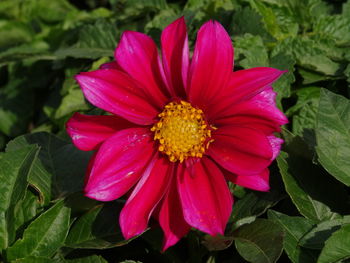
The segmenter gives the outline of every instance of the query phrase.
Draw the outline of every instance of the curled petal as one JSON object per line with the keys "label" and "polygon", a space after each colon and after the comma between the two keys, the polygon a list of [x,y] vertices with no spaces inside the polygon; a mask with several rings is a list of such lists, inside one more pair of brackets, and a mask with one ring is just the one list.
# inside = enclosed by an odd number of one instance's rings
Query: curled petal
{"label": "curled petal", "polygon": [[106,63],[105,63],[100,66],[100,69],[115,69],[121,71],[122,71],[122,69],[119,64],[115,61],[110,62]]}
{"label": "curled petal", "polygon": [[109,201],[114,200],[125,194],[139,179],[143,171],[149,162],[154,150],[152,136],[147,129],[141,128],[130,128],[118,132],[113,136],[106,140],[100,147],[92,163],[89,164],[91,171],[84,190],[87,197],[102,201]]}
{"label": "curled petal", "polygon": [[211,235],[223,234],[231,212],[233,203],[233,199],[227,185],[224,177],[219,168],[212,161],[205,157],[203,157],[200,162],[198,162],[194,165],[193,169],[189,170],[183,166],[179,172],[177,179],[178,189],[183,209],[184,217],[188,224],[198,229]]}
{"label": "curled petal", "polygon": [[168,192],[159,205],[160,209],[158,215],[158,220],[162,229],[164,233],[163,251],[164,251],[171,246],[175,245],[183,236],[187,234],[191,227],[187,223],[184,219],[182,208],[180,201],[176,184],[176,176],[173,176],[172,181],[170,184]]}
{"label": "curled petal", "polygon": [[160,61],[157,48],[153,40],[148,36],[139,32],[125,31],[122,35],[118,46],[115,51],[115,58],[117,62],[123,69],[127,73],[140,83],[148,97],[148,100],[152,101],[160,110],[168,100],[166,96],[167,92],[161,76]]}
{"label": "curled petal", "polygon": [[281,130],[280,124],[272,120],[262,111],[259,112],[243,113],[243,112],[234,115],[226,116],[222,118],[215,121],[214,126],[220,129],[223,126],[233,124],[239,126],[257,130],[263,132],[266,136],[274,132],[280,132]]}
{"label": "curled petal", "polygon": [[120,214],[119,222],[122,230],[123,235],[127,240],[145,231],[150,217],[157,204],[162,198],[167,191],[173,172],[173,167],[166,158],[159,157],[157,156],[144,173],[141,179],[131,194]]}
{"label": "curled petal", "polygon": [[258,94],[275,81],[285,72],[277,69],[266,67],[258,67],[254,68],[236,71],[231,74],[229,83],[225,87],[225,88],[220,95],[220,103],[213,104],[209,113],[208,111],[207,117],[212,120],[225,116],[230,115],[231,111],[231,107],[235,107],[237,103],[250,99]]}
{"label": "curled petal", "polygon": [[214,160],[224,168],[233,173],[240,175],[253,175],[261,172],[270,164],[273,155],[270,142],[267,137],[263,133],[256,130],[244,127],[236,126],[230,125],[232,126],[227,126],[221,127],[213,133],[214,142],[211,143],[207,152]]}
{"label": "curled petal", "polygon": [[189,76],[189,87],[188,96],[191,103],[206,112],[208,105],[213,104],[220,103],[221,98],[220,94],[230,79],[233,68],[233,49],[230,37],[221,24],[215,21],[209,21],[201,27],[198,33],[195,47],[190,67]]}
{"label": "curled petal", "polygon": [[170,90],[170,94],[174,97],[179,96],[177,97],[185,98],[185,91],[187,79],[189,62],[189,53],[187,33],[185,21],[183,16],[172,23],[164,29],[161,36],[162,54],[162,58],[166,81]]}
{"label": "curled petal", "polygon": [[248,175],[250,176],[244,175],[237,175],[227,172],[226,171],[225,175],[227,179],[235,184],[251,189],[259,191],[269,191],[270,188],[269,183],[269,169],[266,168],[260,173],[256,175]]}
{"label": "curled petal", "polygon": [[132,78],[126,74],[120,71],[112,69],[102,69],[94,71],[81,73],[75,77],[81,87],[86,98],[94,105],[109,112],[113,113],[137,124],[144,125],[152,124],[154,121],[153,119],[157,116],[158,110],[149,103],[144,93]]}
{"label": "curled petal", "polygon": [[275,135],[273,135],[267,136],[267,137],[270,143],[272,148],[272,152],[273,152],[271,160],[273,160],[278,156],[280,152],[281,146],[282,145],[284,141],[280,138],[273,136]]}
{"label": "curled petal", "polygon": [[69,120],[66,124],[66,128],[67,132],[70,136],[75,146],[81,150],[87,151],[94,150],[103,142],[114,134],[118,131],[122,129],[128,128],[136,126],[124,119],[120,118],[116,116],[99,116],[83,115],[79,113],[75,113]]}
{"label": "curled petal", "polygon": [[250,99],[241,102],[233,105],[228,108],[224,113],[220,114],[215,120],[214,125],[218,127],[227,124],[234,123],[237,125],[263,131],[264,133],[268,135],[274,132],[280,132],[280,126],[288,123],[288,120],[284,114],[277,108],[275,100],[276,94],[271,87],[268,87]]}

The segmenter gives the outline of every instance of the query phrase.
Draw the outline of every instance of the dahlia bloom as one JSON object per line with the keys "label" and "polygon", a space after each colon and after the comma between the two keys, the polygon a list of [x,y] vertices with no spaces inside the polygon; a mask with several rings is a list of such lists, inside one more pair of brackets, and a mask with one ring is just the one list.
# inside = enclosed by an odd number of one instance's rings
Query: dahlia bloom
{"label": "dahlia bloom", "polygon": [[123,235],[128,239],[140,234],[146,229],[151,216],[157,219],[164,233],[163,250],[173,245],[193,227],[211,235],[223,234],[232,209],[233,198],[227,185],[227,180],[248,188],[261,191],[269,191],[269,166],[279,153],[282,140],[273,136],[288,120],[275,106],[275,95],[270,85],[285,72],[273,68],[261,67],[233,72],[233,48],[229,35],[218,22],[208,21],[199,30],[193,54],[190,59],[185,21],[181,17],[165,28],[161,36],[161,58],[153,39],[141,33],[128,31],[124,32],[115,51],[115,61],[102,65],[101,69],[90,72],[83,72],[75,77],[87,100],[92,104],[112,114],[110,115],[92,116],[75,113],[67,123],[67,131],[77,148],[86,151],[95,151],[88,165],[84,192],[87,197],[102,201],[112,201],[128,193],[128,199],[120,214],[119,221]]}

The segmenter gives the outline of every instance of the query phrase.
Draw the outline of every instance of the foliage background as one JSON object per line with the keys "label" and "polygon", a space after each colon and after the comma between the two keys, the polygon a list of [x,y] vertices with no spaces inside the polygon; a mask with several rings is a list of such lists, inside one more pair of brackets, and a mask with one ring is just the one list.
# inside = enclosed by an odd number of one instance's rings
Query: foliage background
{"label": "foliage background", "polygon": [[[349,201],[350,165],[350,1],[294,0],[191,0],[187,1],[165,0],[0,0],[0,149],[0,262],[97,262],[255,262],[259,263],[272,262],[346,262],[350,255],[350,205]],[[102,114],[101,110],[95,108],[84,100],[82,93],[72,77],[79,72],[97,69],[101,64],[112,60],[113,52],[123,30],[136,30],[150,35],[159,43],[161,29],[183,14],[187,22],[191,49],[200,25],[211,18],[221,22],[232,37],[235,50],[235,70],[260,66],[268,66],[289,70],[273,87],[278,93],[278,105],[287,115],[290,121],[281,134],[286,141],[282,153],[270,168],[272,189],[267,193],[261,193],[230,185],[235,197],[233,212],[224,237],[210,237],[194,230],[174,247],[160,254],[162,235],[155,222],[151,221],[151,229],[130,242],[122,240],[117,217],[124,200],[102,203],[85,198],[81,192],[85,168],[91,153],[75,150],[64,130],[64,125],[73,112],[79,111],[88,114]]]}

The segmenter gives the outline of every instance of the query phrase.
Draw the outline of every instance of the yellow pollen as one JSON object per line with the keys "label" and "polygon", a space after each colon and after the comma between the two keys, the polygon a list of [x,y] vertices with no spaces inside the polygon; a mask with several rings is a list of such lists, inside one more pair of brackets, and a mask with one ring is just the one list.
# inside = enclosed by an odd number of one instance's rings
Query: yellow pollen
{"label": "yellow pollen", "polygon": [[159,144],[158,150],[169,156],[169,161],[173,162],[180,161],[181,163],[189,157],[196,157],[201,158],[212,141],[211,136],[211,129],[215,127],[209,127],[204,118],[203,111],[192,107],[190,103],[183,101],[178,102],[171,102],[165,106],[163,112],[158,115],[160,119],[151,129],[154,133],[154,140],[158,140]]}

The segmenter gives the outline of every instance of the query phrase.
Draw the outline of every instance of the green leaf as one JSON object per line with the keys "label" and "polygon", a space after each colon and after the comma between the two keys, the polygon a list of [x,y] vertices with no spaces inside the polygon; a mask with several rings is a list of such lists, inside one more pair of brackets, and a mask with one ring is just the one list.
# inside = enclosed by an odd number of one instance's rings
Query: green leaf
{"label": "green leaf", "polygon": [[205,235],[201,243],[210,251],[217,251],[224,250],[231,246],[232,243],[234,238],[225,236],[219,235],[214,236],[206,235]]}
{"label": "green leaf", "polygon": [[118,222],[118,214],[120,209],[117,205],[112,203],[113,204],[108,204],[97,206],[92,209],[80,217],[73,225],[66,240],[65,245],[72,248],[104,249],[123,245],[128,243],[131,240],[124,240]]}
{"label": "green leaf", "polygon": [[306,129],[315,129],[316,121],[316,117],[318,108],[320,93],[320,87],[306,87],[296,91],[296,94],[298,97],[297,103],[292,107],[288,109],[287,114],[289,116],[293,116],[293,128],[292,130],[295,135],[303,136]]}
{"label": "green leaf", "polygon": [[273,41],[273,37],[268,33],[264,27],[264,26],[261,15],[259,14],[254,10],[249,7],[246,7],[242,8],[237,8],[232,18],[232,26],[231,26],[233,33],[234,39],[239,35],[243,35],[247,33],[254,35],[258,35],[260,36],[265,40],[269,41]]}
{"label": "green leaf", "polygon": [[295,37],[293,38],[289,37],[278,43],[275,47],[272,52],[272,57],[280,53],[285,54],[291,55],[296,60],[298,65],[302,66],[303,68],[321,73],[329,76],[333,76],[337,75],[340,67],[340,64],[333,61],[330,56],[328,47],[324,47],[325,43],[321,43],[309,38],[305,37]]}
{"label": "green leaf", "polygon": [[233,207],[233,210],[230,218],[230,222],[233,222],[232,229],[235,229],[247,223],[251,223],[260,215],[265,214],[266,210],[275,205],[283,196],[275,192],[271,191],[270,193],[265,193],[251,192],[247,194],[241,199],[237,201]]}
{"label": "green leaf", "polygon": [[319,107],[317,117],[316,138],[317,144],[316,151],[318,155],[319,161],[328,172],[337,179],[348,186],[350,186],[350,105],[350,101],[342,96],[333,93],[325,89],[321,89],[321,93]]}
{"label": "green leaf", "polygon": [[281,102],[282,98],[286,98],[290,97],[291,93],[291,85],[295,80],[294,74],[293,74],[296,61],[289,55],[288,55],[280,53],[271,58],[270,61],[270,66],[281,70],[287,70],[287,72],[282,75],[277,81],[273,83],[273,87],[275,92],[277,92],[276,101],[277,105],[281,110],[282,108]]}
{"label": "green leaf", "polygon": [[300,31],[305,32],[311,29],[312,24],[319,16],[326,15],[330,13],[330,7],[324,1],[320,0],[262,0],[270,5],[278,17],[278,12],[276,7],[285,11],[285,15],[290,17],[288,18],[300,25]]}
{"label": "green leaf", "polygon": [[37,106],[34,105],[35,99],[38,99],[37,94],[37,90],[40,94],[44,89],[38,89],[38,87],[49,87],[52,81],[50,78],[54,73],[50,68],[50,64],[46,61],[33,63],[29,62],[23,63],[11,63],[5,67],[0,67],[7,70],[7,74],[1,76],[2,82],[7,79],[8,81],[1,85],[0,92],[0,131],[10,137],[15,137],[21,134],[27,133],[29,129],[34,123],[33,116]]}
{"label": "green leaf", "polygon": [[279,26],[281,31],[281,36],[278,38],[285,38],[289,36],[297,36],[298,33],[300,28],[300,25],[296,22],[295,13],[289,9],[284,7],[282,7],[275,5],[271,5],[271,8],[276,18],[276,21]]}
{"label": "green leaf", "polygon": [[[69,116],[75,112],[79,111],[83,111],[87,110],[91,108],[85,99],[80,87],[73,77],[83,70],[81,66],[79,67],[71,67],[65,68],[65,79],[59,92],[62,97],[61,101],[57,101],[56,106],[51,107],[51,111],[48,115],[54,120],[59,120],[65,117],[65,121]],[[92,62],[91,68],[87,71],[96,70],[103,64],[110,61],[110,58],[106,57],[102,57],[101,59],[97,60],[93,63]]]}
{"label": "green leaf", "polygon": [[207,16],[211,16],[213,17],[218,15],[219,14],[223,14],[220,12],[225,11],[231,11],[234,7],[231,0],[226,0],[215,1],[209,0],[188,0],[184,8],[185,11],[195,11],[195,14],[194,14],[196,19],[202,19]]}
{"label": "green leaf", "polygon": [[63,21],[66,17],[68,13],[76,10],[76,8],[66,0],[57,0],[48,2],[45,0],[32,0],[31,2],[33,3],[32,8],[32,14],[30,14],[34,17],[38,17],[43,21],[49,23],[53,23]]}
{"label": "green leaf", "polygon": [[346,76],[348,84],[349,89],[350,87],[350,65],[349,63],[344,72],[345,77]]}
{"label": "green leaf", "polygon": [[15,242],[14,245],[7,249],[6,256],[9,261],[20,258],[24,258],[29,256],[40,257],[51,257],[63,244],[69,230],[70,216],[70,209],[64,206],[64,201],[60,201],[43,213],[30,224],[24,232],[23,237]]}
{"label": "green leaf", "polygon": [[313,226],[314,222],[306,218],[300,217],[294,217],[288,216],[273,210],[268,210],[268,218],[272,220],[277,223],[284,229],[285,235],[283,242],[283,247],[286,253],[290,260],[294,263],[315,262],[317,258],[317,254],[313,251],[300,247],[299,241]]}
{"label": "green leaf", "polygon": [[336,15],[328,16],[330,15],[326,15],[319,17],[317,21],[314,26],[314,31],[329,38],[334,39],[336,40],[338,45],[346,45],[350,44],[350,26],[349,28],[350,22],[350,17],[345,16],[341,15]]}
{"label": "green leaf", "polygon": [[27,179],[29,173],[37,156],[39,149],[37,146],[28,146],[21,149],[1,155],[0,170],[0,182],[1,180],[0,189],[0,249],[4,249],[14,241],[16,228],[15,219],[16,218],[15,211],[15,206],[24,198],[26,189],[28,184]]}
{"label": "green leaf", "polygon": [[[343,188],[334,182],[331,178],[315,165],[314,165],[308,160],[282,152],[277,159],[278,166],[287,192],[300,213],[311,220],[320,221],[337,218],[341,215],[331,210],[334,209],[342,212],[343,207],[339,207],[339,202],[342,202],[346,195]],[[341,201],[337,200],[339,197]]]}
{"label": "green leaf", "polygon": [[93,25],[85,25],[79,32],[79,41],[75,45],[68,48],[63,48],[56,51],[54,54],[60,58],[64,58],[69,56],[76,58],[87,58],[94,59],[102,57],[113,57],[113,53],[116,46],[117,32],[115,25],[104,20],[99,20]]}
{"label": "green leaf", "polygon": [[327,57],[320,54],[321,55],[305,55],[305,57],[301,56],[298,57],[298,60],[299,64],[309,69],[315,70],[315,71],[323,73],[327,75],[336,75],[339,68],[340,67],[338,63],[333,62],[332,60]]}
{"label": "green leaf", "polygon": [[39,207],[39,201],[37,196],[29,190],[27,190],[23,199],[16,203],[14,213],[16,215],[15,220],[15,229],[22,228],[26,227],[26,223],[33,219],[36,215]]}
{"label": "green leaf", "polygon": [[344,226],[340,229],[333,233],[331,237],[325,242],[325,245],[321,252],[321,253],[318,259],[317,263],[323,263],[344,262],[342,261],[350,257],[350,224]]}
{"label": "green leaf", "polygon": [[269,263],[276,262],[280,256],[282,252],[282,245],[284,233],[282,228],[277,224],[270,220],[264,219],[258,219],[250,224],[244,225],[238,229],[233,233],[233,237],[235,241],[236,248],[241,256],[246,260],[250,262],[257,263]]}
{"label": "green leaf", "polygon": [[52,199],[70,194],[76,192],[81,191],[88,160],[90,159],[91,153],[78,150],[75,146],[51,134],[40,132],[21,136],[10,142],[7,147],[7,151],[12,151],[32,144],[36,144],[40,146],[41,150],[27,181],[39,192],[42,201],[45,205]]}
{"label": "green leaf", "polygon": [[63,263],[59,260],[52,259],[45,257],[38,257],[30,256],[25,258],[17,259],[10,262],[13,263]]}
{"label": "green leaf", "polygon": [[160,10],[166,9],[168,7],[167,5],[167,1],[165,0],[146,0],[148,1],[140,0],[129,0],[127,4],[129,5],[127,6],[132,6],[132,7],[137,9],[138,8],[142,9],[145,8],[152,8]]}
{"label": "green leaf", "polygon": [[112,57],[113,55],[113,49],[108,48],[94,47],[72,47],[68,48],[60,49],[54,54],[59,58],[62,59],[66,57],[83,58],[95,59],[106,56]]}
{"label": "green leaf", "polygon": [[343,3],[342,10],[342,15],[344,16],[348,16],[349,18],[350,14],[350,1],[348,0],[347,2]]}
{"label": "green leaf", "polygon": [[[289,36],[296,36],[298,33],[300,27],[296,20],[296,14],[290,7],[287,3],[291,1],[280,1],[268,0],[266,1],[259,1],[260,6],[257,5],[255,8],[259,10],[259,13],[264,16],[266,23],[270,23],[269,27],[275,30],[275,38],[280,39],[285,38]],[[275,23],[276,25],[270,24]],[[265,25],[268,26],[268,24]]]}
{"label": "green leaf", "polygon": [[[242,67],[247,68],[262,66],[269,66],[267,51],[260,36],[254,36],[250,34],[246,34],[242,37],[234,37],[235,47],[235,56],[238,62]],[[242,60],[240,56],[244,57]]]}
{"label": "green leaf", "polygon": [[68,263],[107,263],[107,262],[103,257],[95,255],[91,255],[93,256],[83,257],[85,258],[79,258],[68,260],[65,261]]}
{"label": "green leaf", "polygon": [[0,51],[2,51],[6,49],[7,48],[17,45],[30,42],[33,38],[33,32],[30,26],[20,22],[14,21],[0,20]]}
{"label": "green leaf", "polygon": [[350,224],[350,216],[346,216],[341,219],[330,220],[324,221],[318,224],[312,228],[309,232],[304,235],[300,241],[301,246],[313,249],[322,249],[326,240],[331,236],[333,232],[334,232],[346,224]]}
{"label": "green leaf", "polygon": [[277,21],[277,18],[273,9],[264,4],[262,1],[253,0],[249,0],[251,7],[259,13],[260,13],[263,19],[265,26],[266,30],[273,36],[277,39],[279,39],[283,38],[283,34],[279,25]]}
{"label": "green leaf", "polygon": [[7,65],[11,62],[18,61],[23,61],[24,59],[41,60],[52,60],[57,58],[49,52],[49,46],[46,42],[42,41],[32,41],[34,42],[24,44],[10,48],[5,51],[0,53],[0,66],[3,65]]}
{"label": "green leaf", "polygon": [[308,104],[317,102],[317,106],[319,102],[320,90],[322,89],[319,87],[313,86],[309,86],[311,87],[307,87],[299,89],[295,92],[298,98],[298,99],[295,105],[289,108],[286,113],[288,116],[292,116],[308,105]]}
{"label": "green leaf", "polygon": [[18,202],[24,197],[27,183],[27,175],[30,171],[39,149],[37,146],[33,145],[34,146],[26,146],[19,150],[5,153],[1,158],[0,169],[1,182],[0,189],[0,209],[3,211],[9,208],[12,204],[16,204]]}
{"label": "green leaf", "polygon": [[299,68],[298,71],[302,77],[303,79],[302,83],[306,85],[309,84],[322,81],[329,79],[326,75],[312,71],[313,70],[308,70],[301,68]]}
{"label": "green leaf", "polygon": [[0,7],[0,13],[2,16],[6,16],[14,20],[19,20],[27,22],[35,20],[39,20],[46,23],[53,23],[58,22],[65,19],[65,18],[69,12],[75,10],[75,8],[68,1],[64,0],[60,0],[47,2],[46,0],[28,0],[24,1],[20,0],[2,0]]}
{"label": "green leaf", "polygon": [[9,78],[7,83],[0,90],[0,131],[8,136],[13,137],[26,132],[28,128],[28,126],[33,114],[34,109],[33,103],[34,93],[31,87],[31,85],[26,82],[26,78],[22,75],[26,72],[19,66],[14,64],[8,67],[9,72],[8,76]]}
{"label": "green leaf", "polygon": [[69,114],[73,112],[85,110],[89,109],[89,107],[86,103],[84,97],[84,96],[80,88],[76,87],[77,88],[71,87],[73,88],[69,89],[68,94],[64,96],[60,105],[57,109],[55,113],[55,118],[58,119],[68,115]]}
{"label": "green leaf", "polygon": [[174,9],[165,9],[163,10],[162,10],[150,21],[145,25],[145,31],[148,33],[152,33],[152,30],[157,30],[159,36],[164,27],[164,26],[169,24],[173,22],[178,16],[174,11]]}
{"label": "green leaf", "polygon": [[[65,79],[59,92],[63,99],[59,102],[59,106],[57,108],[53,108],[52,114],[49,115],[56,120],[62,118],[75,112],[89,109],[88,105],[85,101],[83,94],[78,84],[74,78],[74,76],[78,74],[83,69],[80,67],[74,67],[70,68],[65,68]],[[95,61],[92,66],[91,70],[97,70],[101,64],[97,63],[103,59],[104,63],[109,61],[110,59],[106,61],[106,57],[104,57],[99,60]],[[95,64],[99,64],[96,68]]]}

